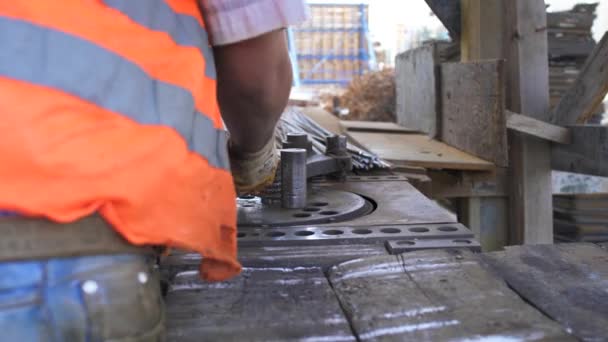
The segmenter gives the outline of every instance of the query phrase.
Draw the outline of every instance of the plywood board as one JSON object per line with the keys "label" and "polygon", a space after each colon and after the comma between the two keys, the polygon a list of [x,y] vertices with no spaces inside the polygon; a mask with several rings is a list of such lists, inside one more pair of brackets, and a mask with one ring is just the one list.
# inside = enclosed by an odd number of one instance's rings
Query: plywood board
{"label": "plywood board", "polygon": [[441,87],[442,119],[441,140],[447,144],[486,160],[490,161],[501,167],[508,167],[508,153],[505,108],[504,79],[504,63],[500,60],[489,60],[485,61],[464,63],[444,63],[441,67]]}
{"label": "plywood board", "polygon": [[438,135],[439,123],[440,118],[438,112],[438,70],[435,46],[430,44],[399,54],[396,58],[396,100],[397,122],[399,124],[428,134],[429,136],[434,137]]}
{"label": "plywood board", "polygon": [[339,135],[342,131],[340,124],[340,120],[334,115],[320,107],[305,107],[301,108],[302,112],[317,123],[326,129],[335,134]]}
{"label": "plywood board", "polygon": [[392,122],[385,122],[363,121],[347,121],[343,120],[339,122],[344,132],[345,131],[352,131],[375,132],[400,133],[414,133],[419,132],[414,129],[408,128]]}
{"label": "plywood board", "polygon": [[377,133],[349,132],[348,136],[364,147],[387,161],[399,164],[405,162],[412,165],[435,169],[476,170],[490,170],[494,169],[494,164],[461,151],[450,146],[432,139],[425,135],[417,134],[395,134]]}

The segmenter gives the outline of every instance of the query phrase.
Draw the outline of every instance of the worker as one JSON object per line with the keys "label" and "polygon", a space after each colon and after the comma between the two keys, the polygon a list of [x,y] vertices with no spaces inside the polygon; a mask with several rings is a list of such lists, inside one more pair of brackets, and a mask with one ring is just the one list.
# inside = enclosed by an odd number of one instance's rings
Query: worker
{"label": "worker", "polygon": [[277,163],[273,129],[287,102],[292,78],[284,27],[301,22],[306,17],[305,2],[298,0],[61,0],[0,0],[0,207],[4,217],[0,218],[0,328],[3,341],[162,341],[164,318],[159,287],[150,257],[150,246],[174,247],[198,252],[204,257],[199,271],[205,280],[220,281],[237,275],[241,268],[236,257],[236,191],[257,191],[272,181]]}

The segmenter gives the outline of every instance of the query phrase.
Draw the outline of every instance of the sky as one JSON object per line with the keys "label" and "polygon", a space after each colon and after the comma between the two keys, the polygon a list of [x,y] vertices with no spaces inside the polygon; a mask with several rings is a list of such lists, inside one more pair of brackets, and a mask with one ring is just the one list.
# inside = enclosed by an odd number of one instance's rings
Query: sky
{"label": "sky", "polygon": [[[379,41],[386,47],[390,49],[393,47],[396,37],[395,27],[397,23],[404,23],[412,29],[426,27],[433,29],[442,26],[437,18],[431,15],[431,11],[423,0],[369,0],[370,10],[370,30],[372,31],[373,39]],[[586,2],[599,2],[600,4],[597,11],[598,17],[595,22],[594,31],[594,36],[598,41],[608,29],[608,0],[590,0]],[[570,9],[577,3],[586,1],[566,0],[546,0],[546,4],[550,5],[549,11],[557,11]],[[335,3],[341,0],[325,1]],[[349,0],[342,0],[348,3]]]}

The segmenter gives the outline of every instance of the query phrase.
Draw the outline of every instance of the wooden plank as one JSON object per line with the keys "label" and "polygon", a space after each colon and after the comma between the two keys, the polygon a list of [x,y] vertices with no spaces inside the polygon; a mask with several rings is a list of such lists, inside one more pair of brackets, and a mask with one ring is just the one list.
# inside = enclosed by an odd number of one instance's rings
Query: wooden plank
{"label": "wooden plank", "polygon": [[[517,113],[523,113],[539,120],[549,122],[548,48],[547,43],[545,2],[541,0],[504,0],[504,49],[506,62],[507,98],[507,109]],[[509,160],[511,185],[510,208],[511,243],[516,244],[524,243],[535,244],[553,243],[552,199],[551,160],[551,144],[546,141],[511,131],[509,135]]]}
{"label": "wooden plank", "polygon": [[339,122],[343,132],[350,131],[376,132],[399,133],[418,133],[416,130],[405,127],[392,122],[385,122],[363,121],[349,121],[343,120]]}
{"label": "wooden plank", "polygon": [[321,268],[245,268],[241,275],[223,283],[209,283],[201,281],[197,271],[185,272],[177,275],[166,298],[168,341],[262,341],[309,340],[327,341],[331,340],[348,341],[355,341],[348,323],[330,286]]}
{"label": "wooden plank", "polygon": [[552,166],[554,170],[607,177],[608,175],[608,127],[597,125],[580,125],[578,126],[568,126],[572,134],[572,143],[568,145],[557,145],[553,147],[551,156],[552,160]]}
{"label": "wooden plank", "polygon": [[397,123],[401,125],[427,134],[432,137],[437,136],[439,127],[438,104],[438,63],[436,51],[434,45],[426,45],[400,54],[396,57],[396,101]]}
{"label": "wooden plank", "polygon": [[495,166],[491,163],[461,151],[450,146],[432,139],[427,136],[418,134],[396,134],[353,132],[346,134],[352,139],[365,148],[376,154],[381,158],[391,162],[399,163],[406,162],[411,165],[435,169],[474,170],[492,170]]}
{"label": "wooden plank", "polygon": [[568,125],[584,123],[595,114],[595,110],[602,102],[608,91],[608,32],[607,32],[588,58],[574,85],[567,92],[563,97],[552,113],[551,122],[561,125]]}
{"label": "wooden plank", "polygon": [[448,30],[453,41],[457,41],[460,37],[461,31],[461,9],[459,1],[449,0],[425,0],[428,5],[442,23]]}
{"label": "wooden plank", "polygon": [[608,336],[608,310],[605,304],[608,300],[606,285],[608,281],[608,253],[594,244],[568,244],[508,247],[504,252],[487,254],[483,257],[507,282],[512,289],[547,315],[559,322],[577,338],[590,341],[603,340]]}
{"label": "wooden plank", "polygon": [[338,265],[329,271],[329,279],[358,339],[362,341],[448,341],[471,340],[499,340],[507,337],[514,340],[529,340],[540,337],[549,340],[570,339],[560,326],[526,303],[507,287],[503,281],[485,268],[476,255],[464,250],[439,251],[435,250],[408,253],[396,256],[373,257],[355,260]]}
{"label": "wooden plank", "polygon": [[532,118],[531,117],[507,111],[507,128],[546,140],[561,144],[570,144],[572,141],[572,135],[569,129],[559,126],[553,125],[543,121]]}
{"label": "wooden plank", "polygon": [[498,166],[505,168],[508,164],[508,155],[505,110],[504,83],[504,65],[502,60],[461,63],[445,63],[441,65],[441,87],[442,119],[441,140],[450,145],[473,155],[492,162]]}

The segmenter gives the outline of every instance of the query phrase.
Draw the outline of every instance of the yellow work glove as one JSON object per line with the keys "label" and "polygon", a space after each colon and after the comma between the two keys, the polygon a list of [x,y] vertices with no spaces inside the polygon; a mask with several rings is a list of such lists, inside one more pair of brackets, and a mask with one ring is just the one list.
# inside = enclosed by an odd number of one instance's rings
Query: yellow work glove
{"label": "yellow work glove", "polygon": [[236,152],[229,144],[230,163],[237,194],[255,194],[262,191],[274,182],[276,172],[279,162],[279,158],[274,135],[261,150],[252,153]]}

